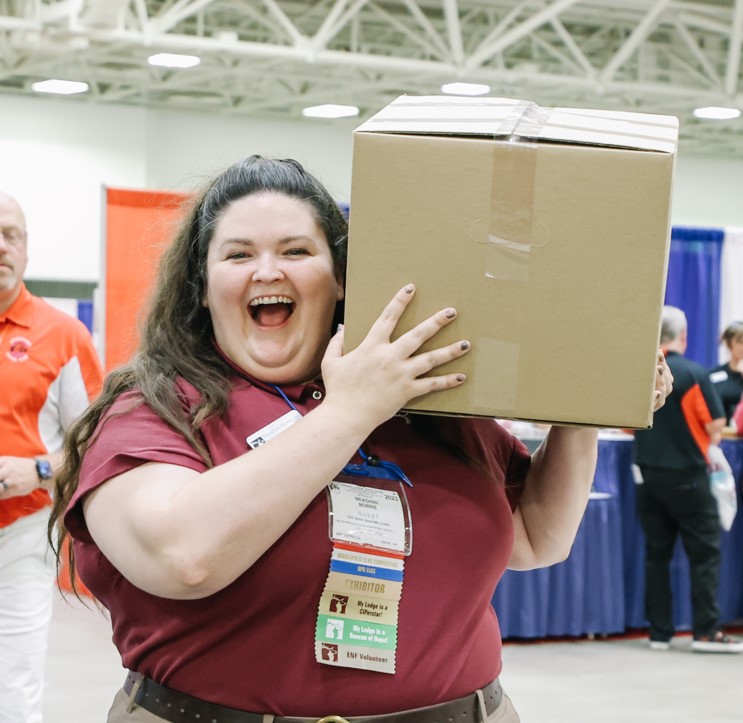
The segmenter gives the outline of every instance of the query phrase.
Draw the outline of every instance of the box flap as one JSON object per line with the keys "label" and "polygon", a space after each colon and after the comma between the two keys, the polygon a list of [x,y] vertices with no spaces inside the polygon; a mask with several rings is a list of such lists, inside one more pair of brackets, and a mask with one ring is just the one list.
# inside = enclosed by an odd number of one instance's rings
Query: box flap
{"label": "box flap", "polygon": [[675,152],[678,135],[678,119],[674,116],[607,110],[541,107],[532,102],[507,98],[442,96],[400,96],[357,128],[355,132],[368,132],[478,136],[515,140],[540,140],[565,143],[637,149],[670,153]]}

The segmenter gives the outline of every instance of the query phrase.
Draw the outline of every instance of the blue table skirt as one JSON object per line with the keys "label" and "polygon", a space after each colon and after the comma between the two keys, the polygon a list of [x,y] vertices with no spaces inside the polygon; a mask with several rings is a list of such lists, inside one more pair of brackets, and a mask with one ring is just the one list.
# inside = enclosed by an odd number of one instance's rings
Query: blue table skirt
{"label": "blue table skirt", "polygon": [[[536,638],[550,636],[573,636],[620,633],[628,629],[646,627],[643,602],[644,584],[644,538],[635,510],[635,487],[632,474],[632,441],[627,439],[599,440],[599,454],[593,488],[599,493],[590,500],[570,555],[566,561],[546,569],[523,572],[507,571],[492,598],[503,637]],[[722,623],[743,620],[743,511],[737,516],[731,532],[722,532],[722,563],[719,595]],[[679,541],[672,564],[675,621],[679,630],[690,629],[691,613],[688,565],[684,551]],[[743,509],[741,489],[743,485],[743,440],[724,440],[722,446],[738,481],[739,508]]]}

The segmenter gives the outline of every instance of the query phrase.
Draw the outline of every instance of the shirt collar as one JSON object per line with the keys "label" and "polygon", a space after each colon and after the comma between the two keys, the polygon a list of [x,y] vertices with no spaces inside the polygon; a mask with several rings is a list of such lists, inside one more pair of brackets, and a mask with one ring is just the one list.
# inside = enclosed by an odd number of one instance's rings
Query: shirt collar
{"label": "shirt collar", "polygon": [[21,283],[20,292],[10,307],[0,314],[0,322],[9,322],[22,327],[30,328],[32,324],[32,296],[23,283]]}

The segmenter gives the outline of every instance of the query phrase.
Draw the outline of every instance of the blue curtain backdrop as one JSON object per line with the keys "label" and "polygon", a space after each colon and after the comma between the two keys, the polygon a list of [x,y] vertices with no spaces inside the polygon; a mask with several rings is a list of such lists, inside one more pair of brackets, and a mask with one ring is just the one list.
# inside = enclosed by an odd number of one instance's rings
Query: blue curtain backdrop
{"label": "blue curtain backdrop", "polygon": [[723,242],[725,233],[722,228],[673,227],[667,281],[665,303],[682,309],[687,316],[689,327],[687,357],[706,367],[717,365],[719,342],[720,293],[720,268]]}

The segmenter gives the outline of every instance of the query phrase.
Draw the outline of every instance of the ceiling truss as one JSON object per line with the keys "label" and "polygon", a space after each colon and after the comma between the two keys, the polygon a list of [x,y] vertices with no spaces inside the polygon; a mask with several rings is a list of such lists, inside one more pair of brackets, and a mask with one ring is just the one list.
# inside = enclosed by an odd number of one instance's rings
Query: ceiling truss
{"label": "ceiling truss", "polygon": [[[684,150],[727,155],[743,153],[743,120],[701,121],[691,116],[693,108],[703,105],[743,106],[741,79],[741,45],[743,41],[743,0],[415,0],[0,0],[0,93],[28,94],[32,83],[50,77],[89,82],[90,90],[80,102],[116,103],[292,119],[300,118],[302,107],[325,103],[353,103],[367,116],[400,94],[437,94],[442,83],[459,80],[489,84],[494,95],[530,99],[542,105],[613,108],[679,115]],[[199,54],[202,64],[192,69],[172,70],[148,66],[147,57],[156,51]]]}

